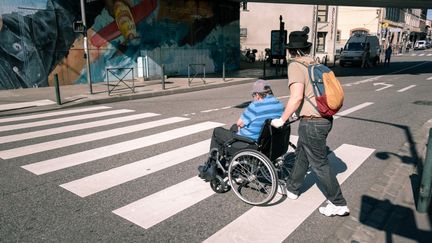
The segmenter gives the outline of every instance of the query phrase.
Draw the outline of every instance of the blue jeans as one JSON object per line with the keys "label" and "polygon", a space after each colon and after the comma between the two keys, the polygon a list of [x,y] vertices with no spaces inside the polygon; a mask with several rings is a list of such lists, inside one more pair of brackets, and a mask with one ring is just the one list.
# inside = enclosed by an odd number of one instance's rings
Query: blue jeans
{"label": "blue jeans", "polygon": [[299,137],[297,144],[296,155],[296,160],[290,177],[287,184],[287,189],[291,192],[298,195],[299,194],[299,190],[303,183],[307,172],[310,165],[316,176],[326,198],[335,205],[340,206],[346,205],[346,201],[343,196],[338,182],[335,175],[331,170],[327,156],[327,152],[326,139],[332,127],[332,119],[319,118],[311,119],[304,119],[302,118],[300,122],[298,131]]}

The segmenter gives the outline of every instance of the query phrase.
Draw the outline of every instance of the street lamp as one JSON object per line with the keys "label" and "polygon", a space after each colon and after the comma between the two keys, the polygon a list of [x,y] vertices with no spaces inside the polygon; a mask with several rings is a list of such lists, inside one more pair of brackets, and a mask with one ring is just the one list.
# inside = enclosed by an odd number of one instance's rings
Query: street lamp
{"label": "street lamp", "polygon": [[89,93],[92,94],[93,94],[92,87],[91,72],[90,67],[90,58],[88,46],[87,31],[86,19],[85,12],[85,4],[84,0],[80,0],[81,10],[82,21],[83,27],[83,37],[84,53],[84,57],[86,60],[86,72],[87,80],[89,87]]}

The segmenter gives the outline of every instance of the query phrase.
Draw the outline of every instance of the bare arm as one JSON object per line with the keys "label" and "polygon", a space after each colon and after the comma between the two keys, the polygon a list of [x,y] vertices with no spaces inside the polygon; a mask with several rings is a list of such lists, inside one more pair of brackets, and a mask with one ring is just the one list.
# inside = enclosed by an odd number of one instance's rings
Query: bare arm
{"label": "bare arm", "polygon": [[285,123],[299,107],[303,99],[304,89],[304,84],[302,83],[292,83],[290,86],[290,97],[288,101],[287,102],[284,112],[281,117],[281,118]]}

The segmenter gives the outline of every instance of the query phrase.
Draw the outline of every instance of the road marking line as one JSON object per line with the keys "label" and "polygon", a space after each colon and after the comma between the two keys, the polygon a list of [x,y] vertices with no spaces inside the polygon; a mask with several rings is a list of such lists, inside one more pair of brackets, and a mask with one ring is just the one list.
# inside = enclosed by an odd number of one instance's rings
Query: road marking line
{"label": "road marking line", "polygon": [[427,56],[432,56],[432,54],[428,53],[430,54],[427,54]]}
{"label": "road marking line", "polygon": [[411,56],[416,56],[418,54],[411,54]]}
{"label": "road marking line", "polygon": [[129,164],[86,177],[60,185],[63,188],[81,197],[85,197],[105,190],[129,181],[151,174],[158,171],[181,163],[194,158],[208,153],[210,145],[210,139],[174,150],[149,158],[145,159]]}
{"label": "road marking line", "polygon": [[423,53],[421,54],[418,55],[420,56],[424,56],[426,54]]}
{"label": "road marking line", "polygon": [[366,107],[375,103],[371,102],[366,102],[359,105],[355,106],[343,111],[337,113],[334,117],[334,119],[335,119],[346,116],[347,115],[351,113]]}
{"label": "road marking line", "polygon": [[39,101],[25,102],[21,102],[9,104],[0,105],[0,111],[12,110],[17,109],[33,107],[38,106],[43,106],[55,104],[57,103],[50,100],[37,100]]}
{"label": "road marking line", "polygon": [[23,140],[52,135],[64,133],[74,131],[92,128],[109,125],[130,121],[142,119],[157,116],[160,114],[150,113],[144,113],[142,114],[133,115],[127,116],[114,118],[98,121],[91,122],[72,125],[68,126],[58,127],[50,129],[46,129],[37,131],[18,134],[0,137],[0,144]]}
{"label": "road marking line", "polygon": [[20,116],[8,118],[4,118],[0,119],[0,123],[28,120],[31,119],[44,118],[52,116],[64,115],[69,114],[84,112],[93,111],[112,108],[111,107],[103,106],[99,106],[95,107],[80,109],[66,110],[54,112],[45,113],[33,115],[24,116]]}
{"label": "road marking line", "polygon": [[152,135],[115,144],[89,150],[77,153],[42,161],[35,163],[22,166],[25,169],[37,175],[39,175],[55,171],[82,164],[122,153],[123,153],[157,144],[193,134],[224,125],[223,123],[209,122],[200,123]]}
{"label": "road marking line", "polygon": [[158,192],[149,196],[118,209],[114,210],[113,213],[145,229],[147,229],[187,208],[205,199],[214,194],[214,192],[210,187],[208,183],[203,182],[203,180],[197,176],[196,176]]}
{"label": "road marking line", "polygon": [[391,87],[395,85],[385,83],[383,82],[380,83],[374,83],[373,86],[380,85],[384,85],[385,87],[380,88],[374,91],[380,91]]}
{"label": "road marking line", "polygon": [[417,85],[411,85],[409,86],[408,86],[404,88],[397,91],[398,92],[403,92],[412,88],[416,86]]}
{"label": "road marking line", "polygon": [[[375,81],[383,77],[384,76],[379,76],[375,77],[367,79],[354,82],[341,85],[343,86],[347,86],[349,87],[353,85],[356,85],[364,83],[371,82]],[[410,69],[426,64],[431,62],[426,61],[419,64],[396,71],[387,74],[387,75],[396,74]]]}
{"label": "road marking line", "polygon": [[161,126],[175,123],[187,120],[190,118],[178,117],[168,118],[144,123],[107,130],[102,131],[93,133],[61,139],[20,147],[7,150],[0,151],[0,158],[5,159],[9,159],[28,155],[70,146],[88,142],[94,141],[140,131]]}
{"label": "road marking line", "polygon": [[362,84],[363,83],[372,82],[377,80],[383,77],[384,76],[379,76],[371,78],[370,78],[363,80],[358,81],[350,83],[344,84],[341,86],[349,86],[347,87],[354,85]]}
{"label": "road marking line", "polygon": [[215,108],[217,109],[212,109],[200,111],[202,113],[209,113],[210,112],[217,111],[220,109]]}
{"label": "road marking line", "polygon": [[432,80],[432,76],[428,78],[426,79],[428,80]]}
{"label": "road marking line", "polygon": [[[313,186],[301,195],[298,200],[294,200],[286,199],[281,203],[268,207],[254,207],[220,230],[203,242],[282,242],[308,217],[316,210],[316,208],[326,199],[314,182],[315,178],[307,176],[305,183]],[[346,164],[346,170],[336,176],[341,184],[373,153],[374,149],[345,144],[343,144],[329,155],[329,160],[333,163],[340,161]],[[253,223],[256,227],[244,227]],[[140,218],[145,218],[142,214]]]}
{"label": "road marking line", "polygon": [[134,112],[133,110],[123,109],[119,110],[115,110],[96,113],[81,115],[61,118],[32,122],[17,124],[0,126],[0,132],[26,128],[32,128],[42,126],[55,124],[68,122],[81,120],[93,118],[97,118],[105,116],[115,115],[127,113]]}

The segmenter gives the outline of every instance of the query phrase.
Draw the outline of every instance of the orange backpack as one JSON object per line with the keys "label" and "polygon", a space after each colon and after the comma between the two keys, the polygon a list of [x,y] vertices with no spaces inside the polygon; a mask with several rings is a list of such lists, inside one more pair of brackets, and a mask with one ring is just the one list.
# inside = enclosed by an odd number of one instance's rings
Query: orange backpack
{"label": "orange backpack", "polygon": [[331,70],[327,66],[320,64],[313,63],[307,64],[302,62],[294,61],[300,63],[308,69],[309,79],[313,86],[313,90],[314,92],[317,105],[317,109],[322,117],[331,117],[339,111],[343,104],[344,96],[344,92],[341,85],[339,81]]}

